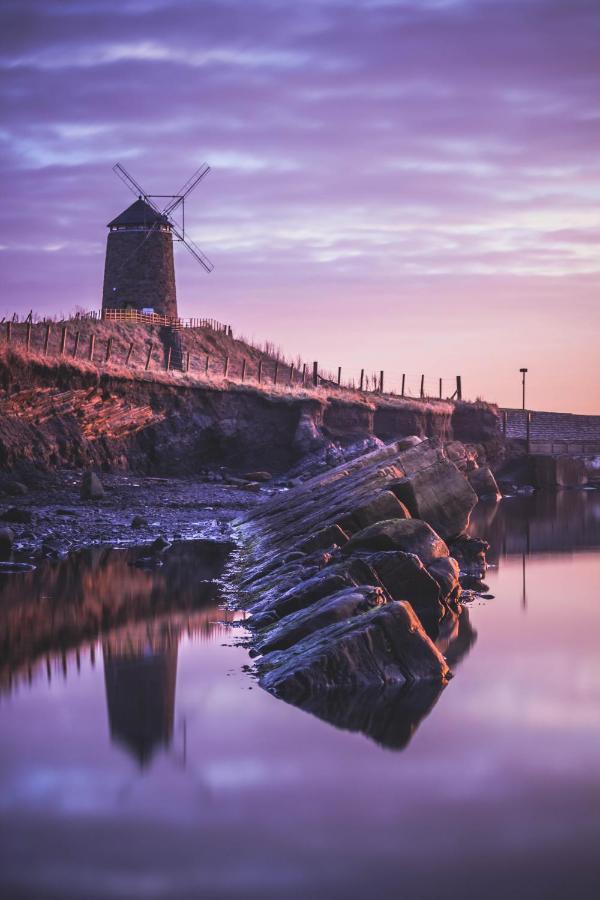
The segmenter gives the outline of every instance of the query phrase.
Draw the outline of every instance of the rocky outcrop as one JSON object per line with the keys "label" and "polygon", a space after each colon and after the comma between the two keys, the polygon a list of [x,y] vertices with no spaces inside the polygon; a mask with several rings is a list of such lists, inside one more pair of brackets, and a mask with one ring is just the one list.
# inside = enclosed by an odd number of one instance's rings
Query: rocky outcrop
{"label": "rocky outcrop", "polygon": [[399,550],[407,554],[414,554],[426,565],[443,556],[448,556],[448,549],[445,543],[427,523],[417,519],[394,519],[380,522],[365,528],[352,537],[344,547],[343,554],[347,555],[357,551]]}
{"label": "rocky outcrop", "polygon": [[[261,686],[281,697],[323,715],[330,705],[322,696],[334,692],[335,719],[344,720],[341,697],[353,691],[378,690],[430,681],[442,686],[451,673],[435,642],[442,639],[448,647],[461,616],[459,564],[431,520],[442,524],[447,535],[462,535],[477,497],[466,478],[435,443],[417,438],[387,445],[342,464],[266,501],[236,522],[241,549],[236,569],[239,603],[251,613],[248,623],[253,636],[253,651]],[[476,550],[467,538],[461,537],[465,557]]]}
{"label": "rocky outcrop", "polygon": [[81,487],[80,495],[82,500],[96,500],[104,498],[104,489],[99,477],[93,472],[86,472],[83,477]]}
{"label": "rocky outcrop", "polygon": [[444,538],[450,538],[461,533],[467,527],[470,514],[478,499],[476,494],[467,480],[448,458],[439,458],[434,463],[410,474],[393,484],[392,490],[406,506],[414,517],[425,520]]}
{"label": "rocky outcrop", "polygon": [[489,467],[484,466],[467,471],[467,478],[472,488],[480,499],[492,500],[496,501],[501,499],[501,494],[495,478]]}

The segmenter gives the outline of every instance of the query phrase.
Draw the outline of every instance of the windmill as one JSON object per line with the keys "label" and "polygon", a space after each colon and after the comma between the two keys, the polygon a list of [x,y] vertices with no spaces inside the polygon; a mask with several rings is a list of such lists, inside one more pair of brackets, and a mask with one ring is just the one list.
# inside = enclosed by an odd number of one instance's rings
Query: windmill
{"label": "windmill", "polygon": [[[102,304],[103,310],[118,309],[148,310],[172,318],[177,318],[177,308],[173,250],[173,239],[181,242],[208,274],[213,270],[213,264],[185,232],[185,201],[200,182],[211,171],[206,162],[194,173],[176,194],[166,195],[148,194],[121,164],[117,163],[112,169],[136,197],[136,201],[108,224],[108,232]],[[181,222],[175,221],[174,216],[176,212],[181,214]],[[167,201],[162,208],[158,201]]]}

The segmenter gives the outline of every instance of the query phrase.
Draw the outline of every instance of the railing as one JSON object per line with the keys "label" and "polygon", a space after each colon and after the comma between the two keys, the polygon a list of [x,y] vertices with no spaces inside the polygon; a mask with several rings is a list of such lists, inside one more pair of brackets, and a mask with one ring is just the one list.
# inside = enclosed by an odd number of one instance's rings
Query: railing
{"label": "railing", "polygon": [[133,323],[162,325],[178,329],[187,328],[203,328],[227,334],[231,334],[231,327],[211,318],[191,318],[187,319],[166,316],[155,313],[146,313],[137,309],[102,309],[101,318],[105,320]]}

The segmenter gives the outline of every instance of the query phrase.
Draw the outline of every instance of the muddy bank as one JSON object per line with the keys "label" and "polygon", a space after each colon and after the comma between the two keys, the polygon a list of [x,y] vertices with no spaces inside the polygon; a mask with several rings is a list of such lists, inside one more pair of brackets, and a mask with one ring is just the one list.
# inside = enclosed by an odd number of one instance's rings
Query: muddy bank
{"label": "muddy bank", "polygon": [[104,494],[100,499],[84,500],[80,497],[82,474],[74,471],[61,471],[57,473],[39,475],[23,494],[11,495],[5,493],[0,498],[0,530],[10,529],[14,536],[13,548],[19,559],[30,559],[35,563],[39,557],[59,558],[70,551],[95,545],[132,545],[149,544],[160,536],[169,541],[207,539],[221,541],[228,538],[230,521],[271,493],[269,486],[255,486],[252,491],[238,485],[194,479],[167,479],[131,476],[122,474],[102,475]]}
{"label": "muddy bank", "polygon": [[265,468],[282,474],[308,454],[332,441],[342,444],[370,437],[387,441],[410,434],[447,441],[462,438],[494,449],[496,413],[493,407],[353,394],[346,398],[323,388],[312,391],[276,389],[223,381],[213,384],[180,376],[131,373],[108,369],[104,372],[80,362],[23,355],[4,348],[0,354],[0,470],[21,471],[28,466],[44,470],[93,467],[103,471],[129,471],[149,475],[197,474],[206,466],[225,465],[237,470]]}

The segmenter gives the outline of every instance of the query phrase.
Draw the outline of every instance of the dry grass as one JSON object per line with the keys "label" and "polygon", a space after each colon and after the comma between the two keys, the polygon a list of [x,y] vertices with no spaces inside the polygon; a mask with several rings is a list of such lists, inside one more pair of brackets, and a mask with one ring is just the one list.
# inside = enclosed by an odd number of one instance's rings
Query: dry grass
{"label": "dry grass", "polygon": [[134,382],[158,384],[173,387],[260,394],[271,399],[281,401],[312,401],[324,405],[329,402],[357,405],[371,409],[382,407],[433,413],[437,415],[450,415],[455,405],[448,401],[411,399],[371,393],[367,394],[349,389],[341,390],[327,386],[317,387],[285,384],[259,383],[251,379],[245,382],[219,376],[194,373],[187,374],[177,371],[152,370],[148,371],[138,367],[127,367],[117,362],[99,364],[63,356],[45,356],[40,353],[14,344],[0,344],[0,374],[5,385],[11,374],[16,378],[27,377],[28,373],[63,383],[71,376],[97,383],[102,377]]}

